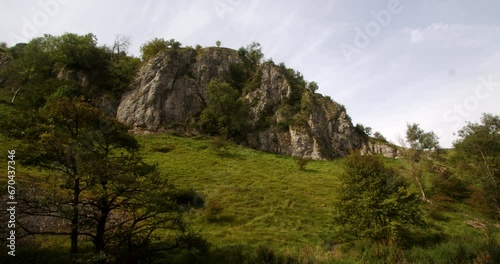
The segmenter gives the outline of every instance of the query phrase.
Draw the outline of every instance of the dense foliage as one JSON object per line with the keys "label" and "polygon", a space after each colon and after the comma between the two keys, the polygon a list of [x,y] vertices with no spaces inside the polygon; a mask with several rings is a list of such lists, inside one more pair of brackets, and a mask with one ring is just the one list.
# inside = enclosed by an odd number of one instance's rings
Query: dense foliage
{"label": "dense foliage", "polygon": [[[82,98],[68,97],[54,97],[29,120],[20,120],[25,123],[23,133],[11,133],[11,136],[22,139],[20,154],[23,164],[40,168],[47,172],[47,176],[43,178],[34,177],[23,180],[23,187],[29,191],[23,192],[21,198],[23,203],[18,224],[26,235],[57,235],[70,237],[72,259],[79,259],[80,243],[82,237],[91,238],[95,254],[104,261],[119,262],[132,259],[143,259],[154,250],[166,250],[187,246],[185,237],[190,237],[182,220],[182,212],[193,206],[201,207],[204,201],[194,192],[181,191],[169,184],[166,177],[160,174],[155,166],[146,164],[136,153],[139,147],[135,138],[127,132],[127,127],[106,116]],[[21,125],[6,121],[2,128],[8,131],[20,131]],[[167,229],[170,235],[160,235]]]}
{"label": "dense foliage", "polygon": [[173,39],[167,40],[162,39],[164,38],[156,38],[144,44],[140,47],[142,61],[146,61],[152,58],[161,52],[171,48],[171,49],[175,49],[180,48],[182,44],[179,42]]}
{"label": "dense foliage", "polygon": [[238,91],[227,83],[221,82],[217,80],[212,80],[207,87],[207,105],[201,114],[199,123],[203,131],[210,134],[217,134],[222,136],[227,139],[237,137],[243,135],[244,131],[248,127],[247,120],[248,111],[243,101],[239,99],[240,95]]}
{"label": "dense foliage", "polygon": [[62,87],[73,87],[74,95],[82,95],[89,98],[105,95],[119,95],[127,86],[136,72],[140,63],[139,59],[127,55],[123,49],[119,52],[111,47],[103,46],[98,46],[96,37],[92,34],[80,35],[67,33],[60,36],[45,35],[34,39],[27,43],[21,43],[6,49],[5,54],[11,58],[10,62],[0,69],[0,79],[4,79],[2,84],[10,90],[12,95],[11,102],[23,104],[28,107],[38,107],[43,105],[50,94]]}
{"label": "dense foliage", "polygon": [[354,153],[345,158],[344,163],[345,172],[342,177],[338,197],[335,203],[336,210],[334,219],[339,228],[340,234],[349,239],[367,238],[379,242],[398,242],[412,226],[423,226],[424,222],[419,207],[419,200],[416,194],[408,190],[408,184],[393,170],[384,166],[383,162],[374,156],[362,156],[358,153]]}
{"label": "dense foliage", "polygon": [[487,205],[488,211],[498,219],[500,218],[500,115],[484,114],[481,119],[480,123],[469,123],[458,132],[459,139],[454,144],[456,151],[456,156],[455,160],[460,168],[471,174],[476,181],[480,186],[482,200]]}

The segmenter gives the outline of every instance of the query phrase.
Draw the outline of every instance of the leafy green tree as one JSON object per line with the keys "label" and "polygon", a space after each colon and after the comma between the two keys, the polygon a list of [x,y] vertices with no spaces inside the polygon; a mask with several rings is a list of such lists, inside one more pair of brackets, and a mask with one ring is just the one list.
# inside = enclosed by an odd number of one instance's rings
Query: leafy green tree
{"label": "leafy green tree", "polygon": [[484,113],[480,123],[473,123],[469,122],[462,129],[458,131],[458,140],[453,143],[456,151],[455,161],[458,167],[469,173],[480,184],[485,196],[483,197],[498,219],[500,216],[500,116],[498,115]]}
{"label": "leafy green tree", "polygon": [[216,46],[219,47],[220,47],[221,43],[218,39],[216,42]]}
{"label": "leafy green tree", "polygon": [[138,70],[140,65],[140,59],[124,55],[119,57],[118,59],[113,60],[110,64],[109,68],[110,78],[112,90],[115,94],[119,94],[127,88]]}
{"label": "leafy green tree", "polygon": [[363,136],[369,136],[371,133],[371,129],[370,127],[366,127],[363,125],[358,123],[358,124],[355,125],[355,129],[357,133]]}
{"label": "leafy green tree", "polygon": [[406,139],[400,138],[399,142],[403,148],[402,151],[404,158],[409,162],[410,166],[409,173],[415,182],[421,193],[421,199],[429,203],[429,201],[426,195],[423,177],[425,171],[426,163],[433,162],[433,158],[437,155],[439,148],[439,140],[433,131],[425,132],[418,124],[415,123],[411,124],[407,124]]}
{"label": "leafy green tree", "polygon": [[162,38],[159,39],[157,38],[154,39],[144,44],[140,47],[141,55],[143,61],[146,61],[152,58],[158,54],[158,53],[167,49],[167,45],[166,41]]}
{"label": "leafy green tree", "polygon": [[[79,241],[83,237],[91,238],[97,255],[103,254],[110,257],[110,250],[120,250],[128,258],[135,258],[137,253],[143,254],[152,247],[166,249],[185,246],[181,240],[189,236],[182,220],[182,212],[192,205],[203,205],[203,200],[193,192],[183,192],[167,182],[164,176],[159,174],[155,166],[145,164],[136,153],[138,144],[134,137],[129,134],[126,126],[105,115],[82,98],[63,97],[52,97],[46,106],[30,116],[35,120],[27,120],[28,124],[13,123],[10,128],[2,124],[6,131],[13,131],[7,135],[24,140],[22,155],[24,164],[39,167],[48,173],[48,177],[33,177],[26,185],[30,191],[23,194],[24,209],[18,221],[20,227],[29,235],[61,235],[70,237],[72,258],[76,262],[79,252]],[[165,228],[172,237],[161,236]]]}
{"label": "leafy green tree", "polygon": [[307,84],[307,89],[313,93],[315,93],[319,88],[318,84],[315,82],[313,81]]}
{"label": "leafy green tree", "polygon": [[365,127],[364,132],[366,135],[371,136],[372,132],[372,128],[370,127]]}
{"label": "leafy green tree", "polygon": [[260,65],[264,57],[260,43],[256,42],[252,42],[252,43],[248,45],[244,48],[245,47],[241,47],[238,51],[238,53],[240,57],[244,62],[245,66],[249,69],[256,69],[257,66]]}
{"label": "leafy green tree", "polygon": [[58,63],[61,64],[61,68],[67,67],[71,69],[84,70],[89,71],[98,66],[103,62],[99,59],[100,52],[97,46],[97,39],[95,35],[90,33],[85,35],[79,35],[70,33],[66,33],[63,35],[56,38],[56,46],[57,44],[56,54]]}
{"label": "leafy green tree", "polygon": [[356,239],[369,239],[379,242],[398,242],[406,231],[413,226],[423,226],[424,222],[419,207],[420,202],[417,195],[408,190],[408,184],[394,170],[385,167],[382,161],[375,156],[362,156],[358,153],[353,153],[344,159],[344,173],[340,179],[341,183],[338,197],[335,202],[336,213],[335,211],[334,221],[339,227],[340,234],[347,238]]}
{"label": "leafy green tree", "polygon": [[383,142],[388,142],[387,139],[379,132],[377,131],[373,133],[373,136],[374,138],[379,140]]}
{"label": "leafy green tree", "polygon": [[162,38],[156,38],[144,44],[140,47],[142,61],[146,61],[152,58],[158,54],[160,52],[170,48],[176,49],[181,47],[182,44],[174,39],[171,39],[167,41]]}
{"label": "leafy green tree", "polygon": [[207,105],[201,114],[199,123],[202,129],[209,134],[217,134],[222,136],[226,139],[241,135],[247,126],[248,114],[248,110],[245,104],[239,98],[240,94],[239,91],[228,84],[214,79],[207,85]]}
{"label": "leafy green tree", "polygon": [[[112,83],[110,73],[112,55],[106,47],[98,47],[96,38],[93,34],[80,35],[67,33],[58,37],[47,35],[33,39],[28,44],[18,44],[7,50],[13,59],[6,67],[2,67],[0,74],[4,76],[13,94],[12,103],[23,93],[23,101],[38,102],[38,105],[30,104],[37,107],[44,103],[47,95],[52,93],[61,85],[73,84],[82,86],[81,93],[90,97],[97,92],[102,93],[111,90]],[[123,65],[118,61],[112,61],[116,64]]]}
{"label": "leafy green tree", "polygon": [[2,68],[0,74],[10,81],[12,96],[11,102],[14,103],[21,92],[27,89],[36,89],[34,88],[53,74],[55,59],[54,53],[55,47],[54,38],[48,34],[43,37],[32,39],[28,44],[18,44],[8,50],[11,55],[12,55],[13,59],[7,66]]}
{"label": "leafy green tree", "polygon": [[412,124],[407,124],[406,139],[409,144],[411,148],[421,151],[431,150],[435,150],[439,148],[439,144],[438,137],[432,131],[426,132],[420,128],[418,124],[414,123]]}

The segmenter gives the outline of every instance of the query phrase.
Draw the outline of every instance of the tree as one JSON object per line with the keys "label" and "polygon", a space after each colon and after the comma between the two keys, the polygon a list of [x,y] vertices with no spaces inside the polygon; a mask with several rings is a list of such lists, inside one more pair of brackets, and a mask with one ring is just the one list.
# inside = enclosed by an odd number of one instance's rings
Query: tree
{"label": "tree", "polygon": [[65,33],[65,34],[55,39],[57,47],[56,52],[57,60],[60,65],[60,69],[66,67],[70,69],[89,71],[93,70],[97,66],[103,62],[98,59],[99,49],[97,46],[97,39],[95,35],[90,33],[85,35],[80,35],[69,33]]}
{"label": "tree", "polygon": [[120,56],[119,58],[112,61],[109,66],[109,76],[113,92],[118,95],[127,88],[135,75],[139,67],[140,63],[140,59],[133,57],[128,56]]}
{"label": "tree", "polygon": [[162,38],[159,39],[157,38],[154,39],[142,45],[140,48],[142,59],[144,61],[148,60],[152,58],[158,54],[160,52],[166,50],[170,48],[175,49],[180,48],[182,44],[174,39],[171,39],[167,41]]}
{"label": "tree", "polygon": [[497,218],[500,218],[500,116],[491,114],[483,113],[480,123],[473,123],[469,122],[462,129],[458,131],[458,140],[453,143],[456,151],[455,161],[459,168],[463,169],[471,175],[473,179],[477,179],[485,195],[483,198],[495,214]]}
{"label": "tree", "polygon": [[334,203],[336,211],[334,221],[339,227],[340,234],[347,238],[355,239],[366,238],[378,242],[398,242],[404,233],[413,226],[423,226],[424,222],[419,207],[418,195],[409,191],[407,183],[394,170],[385,167],[382,161],[377,156],[362,156],[358,153],[353,153],[344,159],[344,173],[340,179],[341,183],[338,196]]}
{"label": "tree", "polygon": [[426,132],[420,128],[418,124],[415,123],[411,124],[407,124],[406,137],[405,139],[401,138],[397,139],[403,148],[402,151],[404,157],[409,163],[410,167],[409,172],[420,191],[422,200],[429,202],[426,195],[423,179],[425,164],[427,162],[432,162],[431,157],[436,154],[439,148],[439,141],[437,136],[432,132]]}
{"label": "tree", "polygon": [[318,89],[319,87],[317,83],[313,81],[307,84],[307,89],[313,93],[315,93]]}
{"label": "tree", "polygon": [[250,69],[254,69],[259,65],[260,65],[262,61],[264,56],[262,52],[262,48],[259,42],[252,42],[252,43],[246,46],[246,48],[242,47],[238,50],[238,55],[239,53],[240,58],[242,58],[246,67]]}
{"label": "tree", "polygon": [[387,139],[379,132],[377,131],[373,133],[373,136],[374,138],[383,142],[388,142]]}
{"label": "tree", "polygon": [[120,57],[123,53],[123,55],[127,55],[126,54],[130,45],[130,37],[121,35],[116,35],[111,51],[114,57]]}
{"label": "tree", "polygon": [[10,80],[12,96],[11,102],[14,103],[21,92],[26,89],[31,88],[34,84],[38,85],[45,80],[51,75],[55,65],[55,47],[54,38],[48,34],[43,37],[32,39],[28,44],[18,44],[11,48],[9,50],[13,57],[13,60],[5,67],[1,69],[1,74]]}
{"label": "tree", "polygon": [[[48,173],[48,177],[34,177],[27,185],[28,191],[21,196],[24,211],[20,213],[18,224],[28,235],[43,234],[70,236],[72,260],[77,261],[79,250],[79,241],[81,237],[91,238],[96,253],[111,256],[110,250],[123,250],[119,255],[130,259],[151,249],[165,250],[184,246],[183,239],[189,236],[182,220],[182,212],[193,205],[202,206],[203,200],[193,192],[184,192],[177,189],[158,173],[156,166],[145,164],[137,154],[138,144],[134,137],[129,134],[126,126],[105,115],[82,98],[53,97],[46,106],[33,116],[36,120],[26,125],[13,124],[9,131],[24,131],[8,134],[23,139],[23,150],[24,164],[39,167]],[[167,229],[171,237],[160,236],[161,229]]]}
{"label": "tree", "polygon": [[214,79],[207,85],[207,105],[201,114],[199,123],[202,129],[209,134],[216,134],[221,135],[226,139],[243,134],[244,130],[247,126],[248,112],[246,105],[239,99],[239,91],[228,84]]}
{"label": "tree", "polygon": [[370,136],[372,132],[372,128],[370,127],[366,127],[363,125],[358,123],[355,127],[356,132],[357,132],[361,135],[366,136]]}
{"label": "tree", "polygon": [[371,136],[372,132],[372,128],[370,127],[365,127],[364,131],[367,136]]}
{"label": "tree", "polygon": [[221,43],[218,39],[216,42],[216,46],[219,47],[220,47]]}

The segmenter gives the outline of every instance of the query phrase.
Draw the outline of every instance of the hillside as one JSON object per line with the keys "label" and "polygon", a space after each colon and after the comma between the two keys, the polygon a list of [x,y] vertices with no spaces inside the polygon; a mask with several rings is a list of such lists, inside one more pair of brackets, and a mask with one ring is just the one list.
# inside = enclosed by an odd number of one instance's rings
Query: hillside
{"label": "hillside", "polygon": [[[142,153],[149,162],[158,163],[159,167],[173,183],[181,187],[193,187],[206,197],[208,203],[214,201],[221,205],[222,211],[214,221],[208,221],[205,214],[208,209],[191,214],[188,218],[194,229],[199,231],[211,242],[222,249],[235,245],[251,245],[257,247],[273,248],[282,253],[316,261],[324,260],[328,263],[336,259],[347,261],[351,259],[373,262],[382,260],[374,256],[362,255],[352,252],[354,245],[345,244],[340,248],[334,226],[331,220],[335,210],[331,203],[336,199],[339,180],[343,172],[342,160],[328,161],[313,161],[307,165],[305,170],[300,170],[293,158],[285,156],[260,152],[232,144],[227,145],[223,150],[214,149],[213,139],[207,138],[194,139],[165,134],[137,136],[143,147]],[[423,205],[424,215],[431,225],[424,231],[418,231],[414,239],[415,245],[406,249],[404,253],[411,261],[422,263],[431,258],[437,263],[448,263],[448,259],[455,257],[460,247],[465,247],[466,255],[478,251],[483,231],[472,227],[470,223],[482,223],[495,224],[495,221],[483,216],[471,205],[459,201],[447,200],[439,201],[439,193],[433,192],[431,198],[436,200],[434,204]],[[383,160],[387,166],[406,172],[401,168],[407,166],[404,161],[387,158]]]}
{"label": "hillside", "polygon": [[[317,93],[317,83],[305,81],[301,73],[264,58],[258,43],[237,50],[218,47],[184,47],[175,40],[154,39],[141,47],[142,58],[137,58],[109,47],[97,46],[96,36],[65,33],[62,37],[46,36],[0,50],[0,142],[7,161],[7,171],[0,184],[11,189],[0,196],[0,201],[17,200],[16,228],[2,229],[1,233],[8,237],[13,229],[18,239],[16,263],[250,263],[496,263],[500,262],[498,213],[499,139],[500,116],[485,113],[480,123],[470,123],[461,130],[454,149],[443,151],[434,132],[421,129],[418,124],[407,124],[405,148],[390,144],[379,132],[370,137],[371,128],[353,124],[343,105]],[[9,213],[0,215],[0,221],[9,222]]]}

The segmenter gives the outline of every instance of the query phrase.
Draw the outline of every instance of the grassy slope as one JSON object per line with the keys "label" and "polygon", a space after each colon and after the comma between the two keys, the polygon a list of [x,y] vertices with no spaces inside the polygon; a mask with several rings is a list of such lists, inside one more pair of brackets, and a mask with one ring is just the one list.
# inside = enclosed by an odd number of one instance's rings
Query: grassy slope
{"label": "grassy slope", "polygon": [[[204,195],[208,200],[217,199],[222,203],[224,210],[220,221],[210,223],[201,216],[201,212],[192,214],[189,218],[195,229],[199,231],[211,242],[218,245],[224,245],[237,243],[253,245],[265,245],[282,250],[296,250],[306,247],[319,247],[326,246],[326,241],[335,241],[335,235],[332,230],[332,214],[334,210],[331,205],[334,198],[339,178],[342,172],[341,161],[314,161],[308,164],[305,171],[300,171],[292,158],[284,156],[260,152],[231,144],[224,153],[219,154],[211,148],[211,140],[183,138],[164,134],[137,136],[143,148],[142,152],[147,162],[158,163],[159,167],[178,187],[185,188],[193,187]],[[482,236],[481,232],[466,225],[465,220],[481,219],[488,221],[472,208],[462,203],[448,202],[443,208],[432,205],[424,205],[423,209],[430,222],[438,227],[448,236],[475,237]],[[387,166],[400,167],[405,164],[402,160],[385,159]],[[169,152],[159,152],[163,149]]]}
{"label": "grassy slope", "polygon": [[[196,215],[189,217],[192,222],[211,242],[225,244],[237,243],[252,244],[264,244],[276,247],[296,247],[306,245],[319,245],[331,235],[331,202],[340,172],[339,162],[311,162],[305,171],[300,171],[294,161],[288,157],[260,152],[232,145],[219,154],[211,148],[210,140],[197,140],[164,135],[139,136],[139,141],[143,147],[142,151],[148,162],[158,163],[161,171],[167,174],[173,183],[182,188],[192,187],[203,194],[207,200],[216,199],[222,203],[224,210],[219,221],[211,223]],[[170,148],[171,152],[165,153],[154,151],[163,147]]]}

